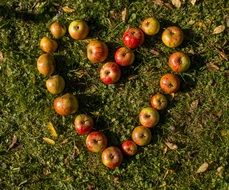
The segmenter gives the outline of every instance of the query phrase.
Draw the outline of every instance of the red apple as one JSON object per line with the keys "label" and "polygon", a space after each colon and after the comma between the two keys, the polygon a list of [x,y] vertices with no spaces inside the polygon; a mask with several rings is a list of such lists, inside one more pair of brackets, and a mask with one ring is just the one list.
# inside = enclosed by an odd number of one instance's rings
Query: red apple
{"label": "red apple", "polygon": [[54,53],[56,50],[58,46],[56,41],[53,40],[47,37],[43,37],[40,42],[40,47],[44,52],[49,53]]}
{"label": "red apple", "polygon": [[128,156],[132,156],[136,154],[137,152],[137,147],[136,143],[131,140],[126,140],[122,142],[121,147],[122,151],[124,154],[124,155]]}
{"label": "red apple", "polygon": [[75,130],[79,135],[83,135],[87,134],[91,131],[94,124],[93,120],[89,115],[83,114],[81,114],[77,116],[76,117],[74,121],[74,124]]}
{"label": "red apple", "polygon": [[81,40],[86,38],[89,32],[89,28],[86,22],[82,20],[75,20],[77,21],[72,21],[69,26],[68,30],[71,37],[76,40]]}
{"label": "red apple", "polygon": [[172,54],[171,54],[169,58],[168,64],[171,69],[175,72],[179,73],[184,72],[188,70],[190,66],[190,60],[187,54],[186,54],[182,52],[176,52]]}
{"label": "red apple", "polygon": [[126,47],[121,47],[117,49],[114,56],[115,60],[115,62],[121,66],[128,66],[132,64],[135,58],[135,56],[132,50]]}
{"label": "red apple", "polygon": [[53,75],[55,76],[51,76],[46,82],[46,87],[48,91],[52,94],[57,94],[61,93],[64,89],[65,85],[65,81],[64,81],[63,77],[62,77],[59,75]]}
{"label": "red apple", "polygon": [[54,38],[58,39],[64,36],[66,32],[66,27],[59,22],[57,21],[56,21],[52,23],[50,27],[50,31],[52,34]]}
{"label": "red apple", "polygon": [[160,29],[160,25],[157,19],[153,17],[149,17],[149,18],[144,19],[141,24],[140,27],[145,34],[151,36],[152,36],[158,33]]}
{"label": "red apple", "polygon": [[153,96],[151,98],[150,102],[152,107],[158,110],[162,110],[166,108],[168,103],[167,98],[162,94],[158,93]]}
{"label": "red apple", "polygon": [[137,145],[142,146],[148,145],[150,142],[152,137],[150,129],[142,126],[138,126],[137,128],[136,126],[132,132],[132,139]]}
{"label": "red apple", "polygon": [[174,93],[178,91],[180,87],[180,82],[179,78],[176,75],[169,73],[167,74],[166,74],[163,76],[162,77],[160,80],[160,86],[163,91],[168,94]]}
{"label": "red apple", "polygon": [[54,108],[57,114],[58,113],[60,115],[64,116],[69,115],[75,113],[78,109],[78,101],[75,96],[69,93],[67,93],[62,96],[58,97],[54,99]]}
{"label": "red apple", "polygon": [[115,168],[119,167],[123,159],[123,156],[121,150],[119,148],[113,146],[106,148],[102,153],[102,163],[107,167],[111,169],[115,169]]}
{"label": "red apple", "polygon": [[96,131],[89,133],[89,134],[86,139],[86,145],[88,150],[95,153],[101,152],[106,148],[107,144],[107,138],[102,132],[98,131]]}
{"label": "red apple", "polygon": [[129,48],[133,49],[138,47],[143,44],[144,40],[144,34],[141,29],[137,28],[128,28],[124,33],[122,39],[124,44]]}
{"label": "red apple", "polygon": [[139,120],[142,126],[149,128],[151,128],[155,126],[159,122],[159,118],[160,118],[159,114],[157,110],[151,107],[147,107],[142,109],[139,115]]}
{"label": "red apple", "polygon": [[162,40],[165,45],[172,48],[178,47],[183,41],[184,36],[183,32],[179,27],[175,26],[171,26],[167,28],[166,28],[162,34]]}
{"label": "red apple", "polygon": [[121,71],[118,65],[114,62],[107,62],[107,63],[103,65],[100,71],[100,78],[103,83],[106,84],[106,85],[115,83],[120,79],[121,75]]}
{"label": "red apple", "polygon": [[92,42],[91,40],[87,46],[87,56],[89,60],[93,63],[99,63],[105,61],[106,57],[107,59],[108,53],[108,49],[107,45],[103,42],[98,40],[92,40]]}
{"label": "red apple", "polygon": [[50,54],[43,54],[38,58],[37,63],[37,68],[40,73],[45,76],[49,76],[49,75],[53,74],[53,73],[55,70],[55,62],[54,57]]}

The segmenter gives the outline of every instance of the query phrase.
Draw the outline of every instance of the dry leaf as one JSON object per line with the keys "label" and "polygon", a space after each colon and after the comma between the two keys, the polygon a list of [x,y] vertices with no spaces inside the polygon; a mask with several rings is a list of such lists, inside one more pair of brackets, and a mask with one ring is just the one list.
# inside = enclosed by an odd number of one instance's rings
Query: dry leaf
{"label": "dry leaf", "polygon": [[171,0],[172,4],[177,8],[180,8],[181,6],[181,0]]}
{"label": "dry leaf", "polygon": [[69,7],[70,6],[65,6],[61,8],[63,9],[63,11],[67,13],[71,13],[75,11],[74,9]]}
{"label": "dry leaf", "polygon": [[127,13],[127,9],[125,7],[124,9],[121,13],[121,17],[123,22],[127,21],[126,20]]}
{"label": "dry leaf", "polygon": [[50,132],[52,137],[57,138],[58,136],[58,135],[52,123],[53,122],[48,122],[48,125],[47,126]]}
{"label": "dry leaf", "polygon": [[167,153],[168,149],[168,147],[166,145],[163,150],[163,154],[165,155]]}
{"label": "dry leaf", "polygon": [[153,2],[158,5],[162,6],[164,3],[164,1],[162,0],[154,0]]}
{"label": "dry leaf", "polygon": [[198,169],[196,173],[202,173],[206,171],[208,169],[209,165],[206,161],[205,163],[202,164]]}
{"label": "dry leaf", "polygon": [[218,71],[219,69],[219,67],[213,63],[208,63],[206,64],[209,71]]}
{"label": "dry leaf", "polygon": [[197,0],[190,0],[191,4],[194,6],[195,5]]}
{"label": "dry leaf", "polygon": [[160,54],[157,49],[153,48],[153,50],[152,48],[150,52],[155,56],[159,56]]}
{"label": "dry leaf", "polygon": [[191,104],[190,109],[191,111],[195,110],[198,106],[199,102],[199,100],[194,100]]}
{"label": "dry leaf", "polygon": [[45,137],[43,137],[43,140],[47,143],[53,145],[55,144],[55,141],[49,138]]}
{"label": "dry leaf", "polygon": [[219,53],[221,57],[227,61],[228,61],[228,58],[224,51],[220,51]]}
{"label": "dry leaf", "polygon": [[225,29],[225,25],[221,25],[217,26],[213,31],[213,34],[217,34],[222,33]]}
{"label": "dry leaf", "polygon": [[224,166],[219,166],[221,167],[218,167],[216,171],[216,175],[220,176],[221,177],[222,177],[224,168],[222,167]]}
{"label": "dry leaf", "polygon": [[165,142],[166,146],[170,149],[173,150],[177,150],[178,148],[179,147],[175,144],[170,142]]}
{"label": "dry leaf", "polygon": [[12,140],[12,141],[8,149],[9,150],[14,147],[17,142],[17,138],[15,134],[14,133]]}

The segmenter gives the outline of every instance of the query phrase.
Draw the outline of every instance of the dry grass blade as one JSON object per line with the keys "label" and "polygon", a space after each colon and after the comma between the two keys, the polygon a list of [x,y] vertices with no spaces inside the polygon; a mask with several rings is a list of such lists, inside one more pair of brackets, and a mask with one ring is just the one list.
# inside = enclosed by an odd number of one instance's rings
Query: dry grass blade
{"label": "dry grass blade", "polygon": [[221,57],[225,60],[228,61],[228,57],[224,51],[220,51],[219,53],[220,57]]}
{"label": "dry grass blade", "polygon": [[125,9],[121,12],[121,17],[123,22],[127,21],[126,20],[127,14],[127,8],[123,8]]}
{"label": "dry grass blade", "polygon": [[207,63],[207,67],[209,71],[218,71],[219,69],[219,68],[216,64],[212,63]]}
{"label": "dry grass blade", "polygon": [[65,6],[61,8],[63,9],[62,10],[66,13],[71,13],[75,11],[75,9],[68,7],[70,6]]}
{"label": "dry grass blade", "polygon": [[177,8],[180,8],[181,6],[181,0],[171,0],[172,4]]}
{"label": "dry grass blade", "polygon": [[194,111],[198,106],[199,102],[199,100],[195,100],[191,103],[190,110],[190,111]]}
{"label": "dry grass blade", "polygon": [[225,25],[221,25],[217,26],[213,31],[213,34],[217,34],[222,33],[225,29]]}
{"label": "dry grass blade", "polygon": [[52,137],[57,138],[58,136],[58,135],[52,123],[53,122],[48,122],[48,125],[47,126],[49,130]]}
{"label": "dry grass blade", "polygon": [[43,140],[47,143],[53,145],[55,144],[55,141],[49,138],[45,137],[43,137]]}
{"label": "dry grass blade", "polygon": [[153,0],[154,3],[161,6],[165,3],[164,2],[163,0]]}
{"label": "dry grass blade", "polygon": [[177,150],[178,148],[179,147],[175,144],[170,142],[165,142],[165,144],[169,149],[173,150]]}
{"label": "dry grass blade", "polygon": [[17,142],[17,137],[14,133],[12,140],[12,141],[8,149],[9,150],[14,147]]}
{"label": "dry grass blade", "polygon": [[205,163],[202,164],[198,169],[196,173],[202,173],[206,171],[208,169],[209,165],[206,161]]}
{"label": "dry grass blade", "polygon": [[3,54],[0,50],[0,64],[3,62],[4,58]]}
{"label": "dry grass blade", "polygon": [[194,6],[196,4],[197,0],[190,0],[190,3]]}

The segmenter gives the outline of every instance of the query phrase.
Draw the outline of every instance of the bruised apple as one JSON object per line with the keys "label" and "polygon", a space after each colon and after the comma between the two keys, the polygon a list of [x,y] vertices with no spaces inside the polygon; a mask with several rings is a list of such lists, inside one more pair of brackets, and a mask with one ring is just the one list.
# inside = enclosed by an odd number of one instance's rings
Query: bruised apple
{"label": "bruised apple", "polygon": [[176,75],[169,73],[167,74],[166,74],[163,76],[162,77],[160,80],[160,86],[163,91],[168,94],[174,93],[178,91],[180,87],[180,80]]}
{"label": "bruised apple", "polygon": [[132,50],[126,47],[121,47],[117,49],[114,56],[115,60],[115,62],[121,66],[128,66],[132,64],[134,62],[135,56]]}
{"label": "bruised apple", "polygon": [[123,154],[127,156],[132,156],[136,154],[137,152],[137,146],[135,142],[131,140],[126,140],[122,142],[121,147]]}
{"label": "bruised apple", "polygon": [[75,130],[79,135],[83,135],[87,134],[91,131],[94,124],[93,120],[89,115],[83,114],[79,114],[81,115],[77,115],[74,121],[74,126]]}
{"label": "bruised apple", "polygon": [[106,148],[102,153],[102,163],[107,167],[111,169],[115,169],[115,168],[119,167],[123,159],[123,156],[121,151],[118,147],[113,146]]}
{"label": "bruised apple", "polygon": [[50,27],[50,31],[55,39],[58,39],[64,36],[66,32],[66,27],[59,22],[57,21],[56,21],[52,23]]}
{"label": "bruised apple", "polygon": [[92,40],[92,42],[91,40],[87,46],[87,56],[90,62],[95,63],[99,63],[105,61],[106,57],[107,59],[108,53],[108,49],[107,45],[103,42],[98,40]]}
{"label": "bruised apple", "polygon": [[68,30],[71,37],[76,40],[82,40],[86,38],[89,32],[89,28],[86,22],[82,20],[74,20],[76,21],[72,21],[69,26]]}
{"label": "bruised apple", "polygon": [[58,97],[54,99],[54,109],[56,112],[57,113],[62,116],[66,116],[74,113],[78,110],[78,101],[76,97],[73,94],[67,93],[62,96]]}
{"label": "bruised apple", "polygon": [[44,52],[49,53],[54,53],[56,50],[58,46],[56,41],[51,39],[47,37],[43,37],[40,42],[40,47]]}
{"label": "bruised apple", "polygon": [[121,76],[121,71],[118,65],[114,62],[109,62],[105,64],[101,67],[100,72],[100,79],[103,83],[107,85],[116,83],[120,78]]}
{"label": "bruised apple", "polygon": [[179,27],[175,26],[171,26],[167,28],[166,28],[162,34],[162,40],[165,45],[171,48],[173,48],[177,47],[183,42],[184,36],[183,32]]}
{"label": "bruised apple", "polygon": [[45,76],[49,76],[49,75],[53,74],[53,73],[55,70],[55,62],[54,57],[50,54],[43,54],[40,56],[39,57],[37,61],[37,68],[40,73]]}
{"label": "bruised apple", "polygon": [[94,131],[90,133],[89,133],[86,139],[86,145],[88,150],[95,153],[102,152],[107,146],[107,138],[102,132],[98,131]]}
{"label": "bruised apple", "polygon": [[52,94],[57,94],[61,93],[64,89],[65,85],[65,81],[64,81],[63,77],[62,77],[59,75],[54,75],[50,77],[46,82],[46,87],[48,91]]}
{"label": "bruised apple", "polygon": [[143,44],[144,40],[144,34],[141,29],[137,28],[128,28],[124,33],[122,39],[125,46],[132,49],[136,48]]}
{"label": "bruised apple", "polygon": [[162,94],[159,93],[155,94],[155,95],[151,97],[150,102],[151,106],[156,109],[158,110],[162,110],[166,108],[168,103],[167,98]]}
{"label": "bruised apple", "polygon": [[187,54],[186,54],[182,52],[176,52],[172,54],[169,57],[169,59],[168,64],[171,69],[175,72],[179,73],[184,72],[188,70],[190,66],[190,60]]}

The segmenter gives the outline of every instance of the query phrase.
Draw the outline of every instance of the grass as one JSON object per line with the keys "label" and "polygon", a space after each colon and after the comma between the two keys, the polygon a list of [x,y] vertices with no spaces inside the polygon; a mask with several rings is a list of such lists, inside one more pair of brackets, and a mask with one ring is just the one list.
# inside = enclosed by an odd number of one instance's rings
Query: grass
{"label": "grass", "polygon": [[[217,0],[199,1],[193,6],[189,1],[185,1],[179,9],[172,7],[170,1],[149,0],[143,1],[137,0],[95,1],[97,0],[34,1],[2,0],[0,4],[0,51],[3,56],[0,60],[0,189],[151,189],[229,189],[229,104],[228,91],[229,62],[226,56],[229,51],[228,40],[228,28],[220,34],[212,34],[216,27],[223,24],[228,27],[228,2],[224,0]],[[170,102],[167,110],[160,113],[161,117],[160,123],[152,130],[153,139],[151,144],[139,149],[139,154],[131,158],[126,158],[120,168],[111,171],[104,167],[100,160],[100,154],[93,154],[88,152],[85,147],[85,138],[75,134],[72,125],[74,115],[66,117],[57,116],[52,109],[52,101],[56,96],[50,95],[45,88],[45,79],[38,72],[36,68],[36,60],[42,52],[39,48],[39,40],[44,36],[50,36],[48,28],[51,22],[57,19],[68,25],[73,19],[83,19],[87,21],[91,30],[88,38],[97,38],[107,42],[110,50],[110,60],[112,60],[114,50],[122,44],[121,37],[124,31],[129,25],[138,26],[141,20],[149,16],[155,16],[161,22],[161,31],[166,27],[173,24],[180,26],[185,31],[185,42],[177,49],[188,53],[192,61],[191,69],[187,72],[180,75],[182,82],[181,92],[176,93],[174,97],[168,96]],[[147,38],[143,46],[135,50],[136,60],[133,65],[122,70],[122,78],[116,85],[104,86],[98,79],[98,69],[100,65],[92,65],[87,59],[85,53],[86,41],[73,41],[68,34],[58,41],[59,48],[55,55],[58,67],[57,72],[61,74],[66,81],[65,92],[72,92],[78,97],[80,105],[79,113],[89,113],[96,122],[95,128],[103,131],[109,139],[109,145],[119,145],[124,139],[129,138],[134,127],[138,125],[138,114],[141,108],[148,105],[150,95],[161,91],[158,84],[160,78],[164,73],[171,72],[166,63],[169,54],[175,50],[165,47],[160,40],[161,32],[155,38]],[[55,145],[49,145],[41,139],[50,135],[46,125],[50,120],[57,129],[59,135]],[[179,149],[166,151],[164,141],[168,141],[177,145]],[[206,161],[209,165],[207,171],[197,174],[197,170]],[[71,13],[66,13],[61,10],[63,6],[68,6],[76,10]],[[127,8],[126,22],[122,22],[121,11]],[[151,51],[154,47],[159,54],[154,56]],[[12,145],[13,136],[17,137],[17,141]]]}

